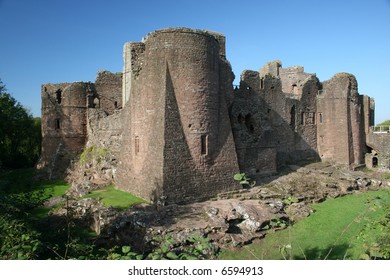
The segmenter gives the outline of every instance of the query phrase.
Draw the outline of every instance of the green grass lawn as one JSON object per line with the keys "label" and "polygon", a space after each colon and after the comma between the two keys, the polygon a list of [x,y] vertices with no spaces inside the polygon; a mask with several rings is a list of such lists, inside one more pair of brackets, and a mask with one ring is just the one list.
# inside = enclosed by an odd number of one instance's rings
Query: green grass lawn
{"label": "green grass lawn", "polygon": [[[359,237],[362,230],[367,224],[383,216],[385,211],[382,207],[375,210],[374,203],[366,203],[380,197],[382,203],[390,205],[390,190],[381,190],[346,196],[341,198],[334,199],[330,199],[320,204],[314,205],[316,212],[309,217],[300,221],[283,231],[271,232],[263,239],[256,243],[234,251],[223,251],[220,256],[221,259],[336,259],[360,259],[361,255],[365,253],[364,241]],[[373,230],[368,234],[374,236],[379,233]]]}
{"label": "green grass lawn", "polygon": [[103,205],[121,209],[126,209],[133,205],[142,203],[146,202],[144,200],[131,194],[117,189],[113,186],[109,186],[94,191],[86,195],[82,198],[100,198]]}
{"label": "green grass lawn", "polygon": [[27,211],[34,217],[40,219],[47,217],[48,213],[52,208],[34,205],[36,203],[42,202],[52,197],[56,197],[63,196],[70,187],[70,186],[65,180],[50,180],[42,181],[34,180],[34,169],[30,168],[25,169],[17,169],[0,172],[0,191],[1,191],[22,202],[27,201],[32,203],[32,207]]}
{"label": "green grass lawn", "polygon": [[51,197],[60,196],[64,195],[66,191],[71,187],[66,181],[62,180],[38,181],[34,181],[34,170],[30,168],[28,169],[18,169],[6,171],[0,173],[0,190],[6,193],[11,194],[16,194],[25,193],[23,194],[37,195],[39,191],[39,193],[42,197],[42,199],[47,199]]}
{"label": "green grass lawn", "polygon": [[[15,196],[22,199],[25,197],[29,199],[34,198],[37,200],[43,201],[53,197],[63,196],[70,187],[70,186],[66,181],[62,180],[38,181],[33,181],[34,173],[34,169],[18,169],[14,170],[4,171],[0,173],[0,191]],[[113,186],[109,186],[91,192],[91,193],[82,198],[99,198],[106,207],[110,206],[121,209],[125,209],[133,205],[145,202],[144,200],[126,192],[118,190]],[[51,209],[51,208],[41,206],[31,209],[31,214],[36,218],[45,218]]]}

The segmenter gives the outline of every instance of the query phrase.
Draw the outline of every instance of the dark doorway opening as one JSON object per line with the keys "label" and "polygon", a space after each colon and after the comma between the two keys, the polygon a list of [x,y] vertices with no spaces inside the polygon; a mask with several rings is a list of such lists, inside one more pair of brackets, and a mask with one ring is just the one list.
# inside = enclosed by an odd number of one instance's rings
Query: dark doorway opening
{"label": "dark doorway opening", "polygon": [[374,167],[378,167],[378,158],[377,157],[373,157],[372,160],[372,166]]}

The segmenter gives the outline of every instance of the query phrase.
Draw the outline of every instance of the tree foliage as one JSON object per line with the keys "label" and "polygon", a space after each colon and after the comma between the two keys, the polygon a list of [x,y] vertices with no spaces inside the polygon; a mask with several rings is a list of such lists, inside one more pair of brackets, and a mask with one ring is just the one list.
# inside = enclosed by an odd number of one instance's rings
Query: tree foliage
{"label": "tree foliage", "polygon": [[378,126],[390,126],[390,120],[387,120],[377,125]]}
{"label": "tree foliage", "polygon": [[0,81],[0,167],[7,167],[11,168],[31,166],[35,163],[39,156],[40,152],[40,147],[41,137],[40,130],[41,122],[40,118],[34,118],[31,113],[12,97],[7,91],[1,80]]}

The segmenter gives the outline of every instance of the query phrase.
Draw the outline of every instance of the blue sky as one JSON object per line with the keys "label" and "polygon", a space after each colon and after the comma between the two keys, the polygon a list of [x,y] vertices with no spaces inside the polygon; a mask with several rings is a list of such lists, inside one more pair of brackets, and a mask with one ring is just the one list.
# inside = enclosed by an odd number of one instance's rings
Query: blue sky
{"label": "blue sky", "polygon": [[360,93],[374,97],[376,102],[376,123],[390,119],[390,93],[388,84],[390,76],[390,0],[329,0],[325,1],[293,0],[222,1],[202,0],[187,1],[181,0],[146,0],[142,1],[106,0],[0,0],[0,77],[10,93],[36,116],[40,116],[40,86],[44,83],[80,81],[94,81],[98,70],[122,71],[122,48],[124,43],[130,41],[140,41],[148,32],[169,27],[186,27],[211,30],[223,33],[226,37],[227,57],[231,63],[238,83],[239,76],[244,69],[259,70],[266,62],[278,59],[282,61],[284,67],[303,65],[306,72],[316,73],[321,81],[329,79],[337,72],[348,72],[354,74],[358,80]]}

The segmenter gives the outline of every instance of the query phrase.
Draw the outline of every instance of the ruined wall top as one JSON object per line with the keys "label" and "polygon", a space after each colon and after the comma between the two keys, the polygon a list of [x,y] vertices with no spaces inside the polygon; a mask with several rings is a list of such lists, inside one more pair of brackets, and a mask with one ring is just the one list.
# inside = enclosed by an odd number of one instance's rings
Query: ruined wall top
{"label": "ruined wall top", "polygon": [[276,60],[271,62],[265,63],[265,65],[260,70],[260,77],[264,77],[267,75],[269,75],[277,77],[279,76],[279,71],[282,66],[282,62],[280,60]]}
{"label": "ruined wall top", "polygon": [[346,97],[351,98],[355,101],[357,101],[358,93],[358,85],[356,77],[352,74],[343,72],[342,73],[338,73],[334,75],[331,79],[323,82],[323,89],[322,94],[319,95],[318,98],[344,98]]}
{"label": "ruined wall top", "polygon": [[147,34],[146,36],[142,38],[141,42],[145,44],[147,44],[148,39],[155,36],[161,35],[165,33],[185,33],[196,34],[208,37],[213,38],[218,41],[220,48],[220,55],[225,56],[226,56],[225,46],[226,42],[225,36],[221,33],[213,31],[207,30],[194,29],[182,27],[177,27],[179,28],[169,28],[158,30],[152,32]]}
{"label": "ruined wall top", "polygon": [[[168,29],[157,30],[148,34],[139,42],[131,42],[125,43],[123,50],[124,65],[123,68],[122,101],[122,106],[125,107],[128,100],[135,85],[133,81],[137,80],[142,70],[149,61],[150,63],[155,59],[150,59],[151,52],[163,53],[169,49],[176,49],[179,53],[183,52],[184,54],[187,50],[194,51],[207,42],[213,46],[213,51],[209,53],[212,58],[207,60],[212,63],[220,58],[226,59],[225,43],[225,36],[220,33],[212,31],[186,28],[166,28]],[[172,56],[177,58],[178,53],[172,54]]]}

